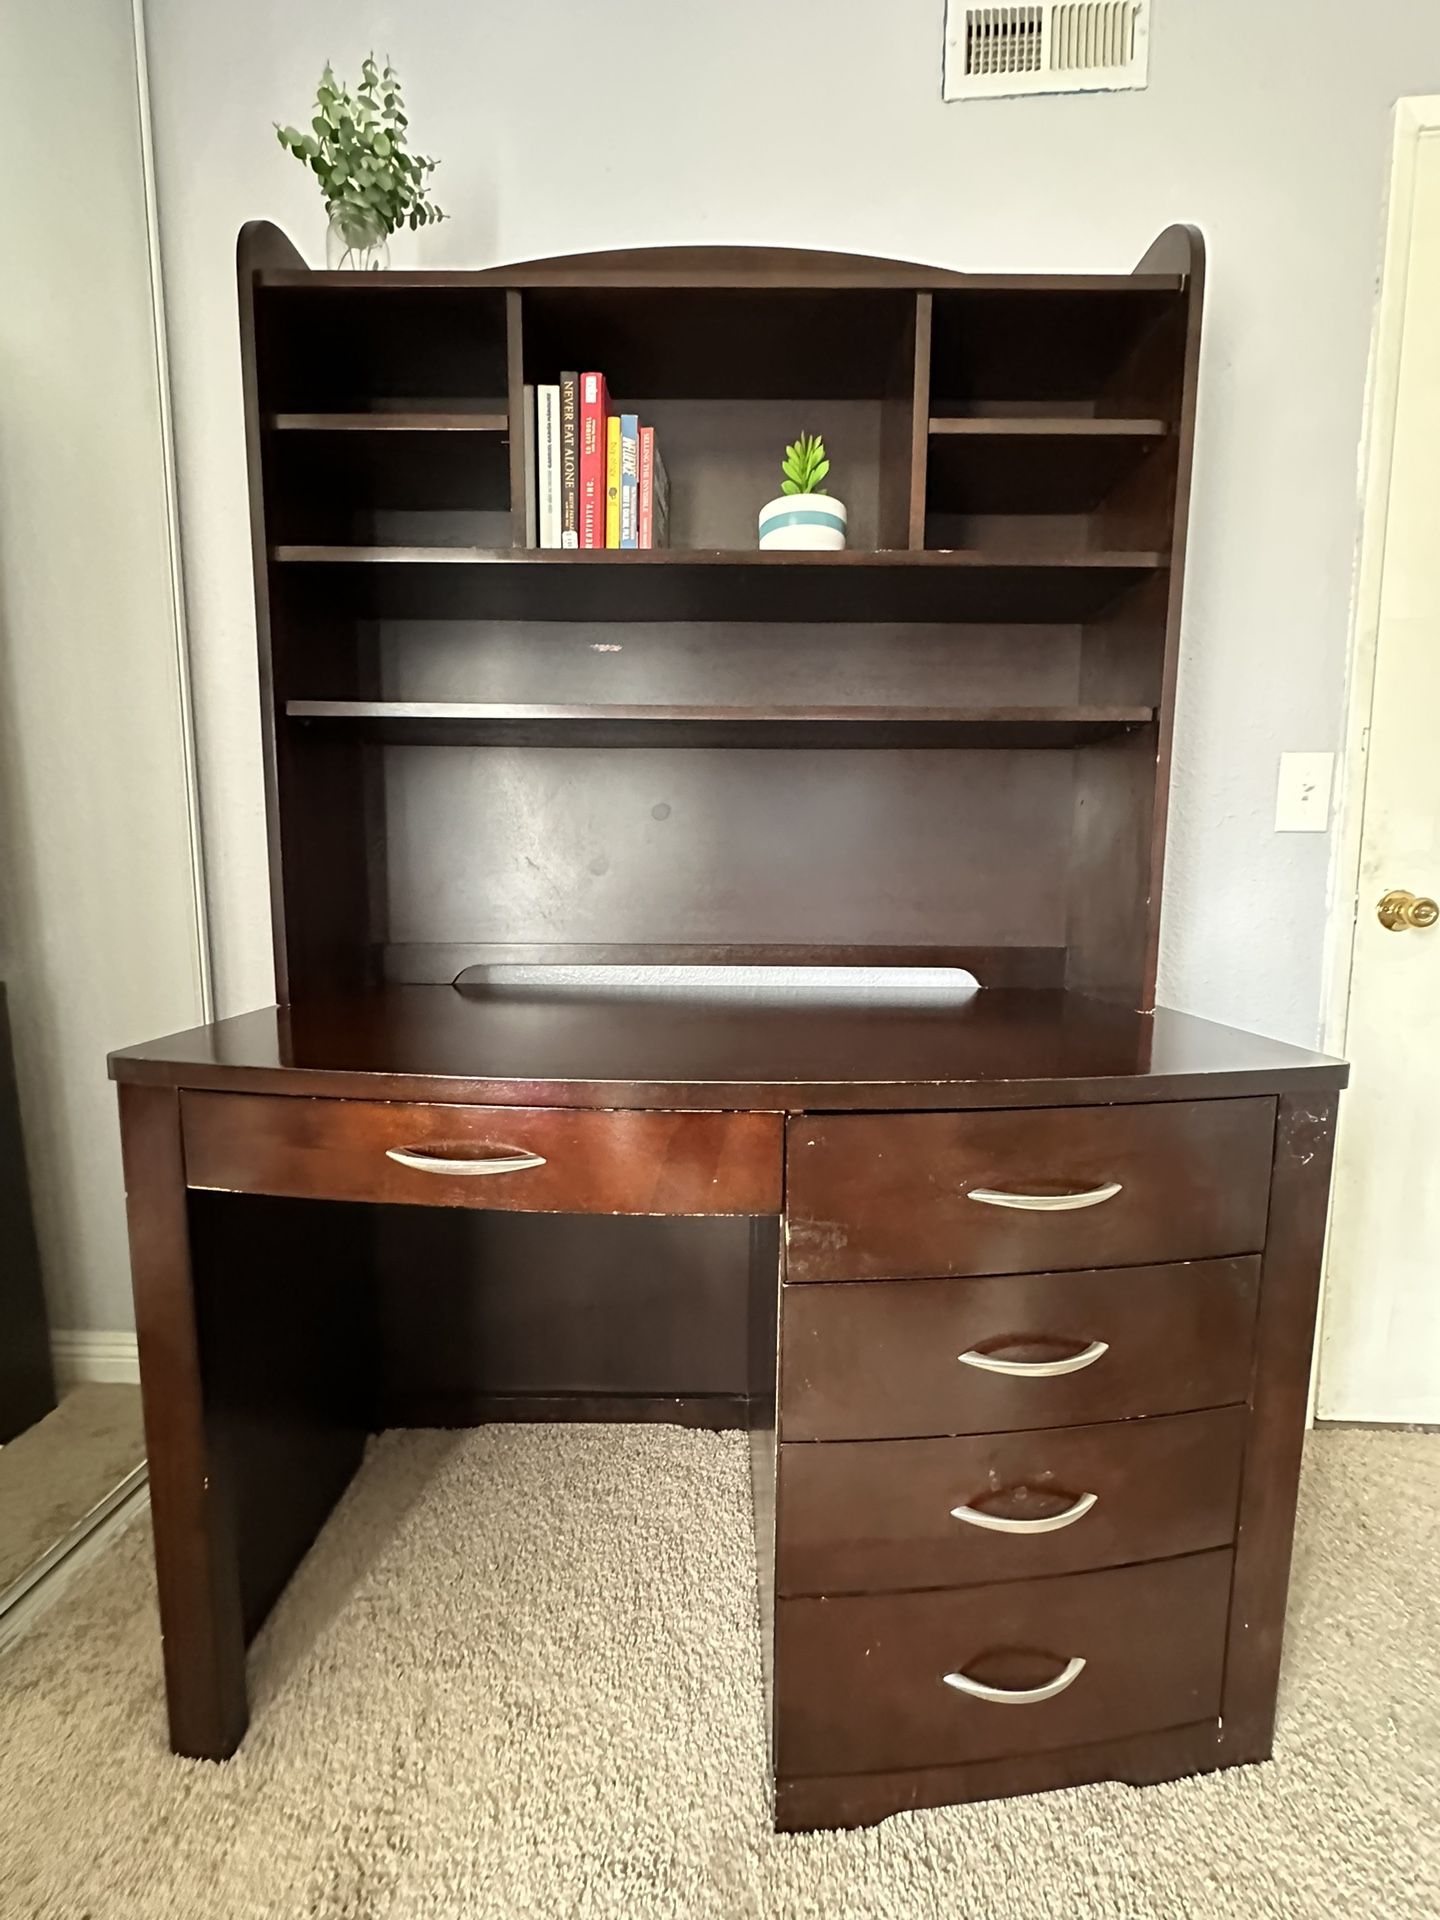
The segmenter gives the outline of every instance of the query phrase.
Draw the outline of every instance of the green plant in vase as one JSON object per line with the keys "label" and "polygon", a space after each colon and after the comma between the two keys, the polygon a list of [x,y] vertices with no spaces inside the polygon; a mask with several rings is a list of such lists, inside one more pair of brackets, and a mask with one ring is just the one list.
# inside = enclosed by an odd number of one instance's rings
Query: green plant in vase
{"label": "green plant in vase", "polygon": [[802,433],[797,440],[786,448],[782,468],[782,495],[824,493],[825,489],[819,484],[829,472],[830,464],[821,436]]}
{"label": "green plant in vase", "polygon": [[414,230],[447,217],[429,197],[428,178],[438,164],[434,159],[408,151],[408,126],[399,77],[388,61],[379,69],[372,54],[363,61],[359,85],[353,89],[337,78],[328,62],[319,82],[310,132],[276,124],[278,142],[313,172],[321,186],[330,220],[326,263],[332,267],[382,267],[388,263],[388,236],[402,225]]}
{"label": "green plant in vase", "polygon": [[830,462],[822,436],[802,432],[785,450],[780,495],[761,509],[759,516],[759,544],[762,550],[836,551],[846,546],[847,514],[844,503],[830,495],[822,484],[830,470]]}

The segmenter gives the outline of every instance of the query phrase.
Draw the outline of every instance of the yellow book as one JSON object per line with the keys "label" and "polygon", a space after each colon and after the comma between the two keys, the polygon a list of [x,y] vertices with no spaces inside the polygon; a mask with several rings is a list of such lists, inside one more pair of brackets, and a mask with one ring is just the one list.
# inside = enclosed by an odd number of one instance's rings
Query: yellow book
{"label": "yellow book", "polygon": [[619,415],[611,414],[606,421],[606,457],[605,548],[619,548],[621,543],[621,476],[622,456],[621,423]]}

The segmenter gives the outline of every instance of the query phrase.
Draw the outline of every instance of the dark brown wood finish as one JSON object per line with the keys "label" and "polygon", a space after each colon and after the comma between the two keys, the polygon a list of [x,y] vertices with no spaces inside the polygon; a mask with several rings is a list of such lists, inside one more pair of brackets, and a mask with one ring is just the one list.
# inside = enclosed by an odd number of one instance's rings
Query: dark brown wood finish
{"label": "dark brown wood finish", "polygon": [[1338,1101],[1334,1093],[1309,1098],[1281,1097],[1272,1179],[1270,1228],[1263,1268],[1252,1405],[1241,1494],[1224,1706],[1226,1754],[1231,1760],[1259,1760],[1271,1755],[1292,1541],[1311,1368]]}
{"label": "dark brown wood finish", "polygon": [[[1204,241],[1197,228],[1176,225],[1162,234],[1137,266],[1137,275],[1164,268],[1184,275],[1183,319],[1177,314],[1164,323],[1174,330],[1169,356],[1146,347],[1130,364],[1126,405],[1160,394],[1174,394],[1174,463],[1157,476],[1169,493],[1170,563],[1165,575],[1166,604],[1156,747],[1156,778],[1149,792],[1150,840],[1142,964],[1132,980],[1138,991],[1132,1004],[1154,1006],[1159,953],[1160,909],[1162,893],[1191,488],[1197,413],[1205,265]],[[1081,948],[1073,983],[1084,988],[1095,984]],[[1123,991],[1133,983],[1121,973],[1099,983]],[[1104,869],[1096,863],[1087,877],[1099,883]]]}
{"label": "dark brown wood finish", "polygon": [[684,1215],[772,1213],[780,1209],[781,1122],[767,1114],[670,1114],[404,1105],[386,1102],[314,1102],[187,1093],[182,1100],[187,1179],[193,1188],[341,1201],[571,1213]]}
{"label": "dark brown wood finish", "polygon": [[359,619],[477,618],[628,622],[758,620],[773,624],[893,620],[941,624],[1069,622],[1095,617],[1166,564],[1163,552],[1151,549],[1028,554],[976,551],[800,553],[692,550],[571,552],[450,545],[281,543],[270,552],[277,576]]}
{"label": "dark brown wood finish", "polygon": [[268,403],[262,393],[262,341],[257,309],[257,278],[270,271],[308,272],[302,257],[284,235],[269,223],[252,222],[242,229],[237,246],[240,340],[257,642],[266,824],[271,886],[271,925],[277,999],[283,1003],[291,997],[285,851],[279,787],[278,746],[279,719],[271,633],[270,534],[267,521],[265,490],[264,423]]}
{"label": "dark brown wood finish", "polygon": [[[1123,1107],[959,1116],[923,1115],[808,1117],[790,1122],[787,1139],[787,1277],[790,1281],[907,1277],[941,1273],[994,1274],[1190,1259],[1257,1251],[1264,1242],[1275,1103],[1258,1099],[1173,1103],[1142,1112]],[[1078,1201],[1077,1210],[1025,1211],[1028,1197]]]}
{"label": "dark brown wood finish", "polygon": [[302,753],[283,717],[295,656],[303,653],[306,673],[324,671],[328,685],[354,699],[376,692],[373,644],[334,605],[312,605],[301,621],[269,563],[272,518],[284,515],[292,478],[267,456],[266,420],[275,393],[287,393],[309,346],[280,329],[276,315],[257,301],[257,279],[268,267],[300,265],[300,257],[283,235],[266,223],[250,223],[241,232],[238,253],[241,347],[260,686],[262,744],[277,998],[282,1002],[299,993],[359,987],[372,978],[371,904],[384,885],[385,834],[362,746],[353,740],[329,739]]}
{"label": "dark brown wood finish", "polygon": [[287,717],[346,737],[409,745],[654,746],[794,748],[799,747],[1004,747],[1071,748],[1150,724],[1154,711],[1144,707],[964,708],[695,708],[669,705],[573,707],[493,703],[308,700],[287,701]]}
{"label": "dark brown wood finish", "polygon": [[[787,1285],[782,1308],[781,1438],[786,1441],[891,1438],[989,1433],[1078,1425],[1243,1402],[1249,1387],[1260,1262],[1251,1257],[1148,1267],[968,1279]],[[994,1373],[959,1361],[961,1353],[980,1353],[1016,1363],[1059,1361],[1083,1355],[1099,1342],[1107,1349],[1089,1365],[1057,1376]]]}
{"label": "dark brown wood finish", "polygon": [[170,1736],[173,1750],[190,1757],[220,1759],[234,1752],[248,1724],[243,1610],[233,1499],[224,1461],[207,1429],[195,1286],[191,1263],[179,1098],[169,1089],[122,1086],[119,1095],[131,1263],[141,1372]]}
{"label": "dark brown wood finish", "polygon": [[525,401],[523,324],[522,300],[517,290],[506,292],[506,373],[508,400],[510,518],[511,544],[518,549],[526,544],[526,519],[525,490],[527,482],[524,448],[525,438],[524,406]]}
{"label": "dark brown wood finish", "polygon": [[[821,1005],[777,994],[741,1003],[695,989],[671,996],[496,985],[462,993],[441,986],[401,985],[263,1009],[115,1053],[110,1068],[117,1080],[219,1091],[486,1105],[776,1111],[1049,1108],[1258,1096],[1333,1089],[1343,1068],[1319,1055],[1171,1011],[1140,1014],[1079,995],[1037,990],[990,990],[940,1005]],[[869,965],[878,950],[837,945],[828,949],[770,948],[771,964]],[[700,947],[649,949],[656,962],[704,965],[731,957],[720,941]],[[512,951],[516,964],[584,961],[567,943],[538,952],[526,942]],[[636,964],[644,951],[602,942],[587,954],[595,963]],[[887,964],[923,966],[925,950],[919,944],[881,948]],[[937,944],[933,965],[964,966],[966,950]],[[766,953],[747,943],[739,957],[763,965]],[[504,964],[505,950],[483,953],[485,964]]]}
{"label": "dark brown wood finish", "polygon": [[607,250],[552,257],[479,270],[393,270],[358,282],[353,274],[339,271],[311,272],[303,267],[266,266],[263,284],[390,301],[396,296],[443,289],[548,288],[753,288],[885,289],[942,288],[998,295],[1043,294],[1063,303],[1077,295],[1157,295],[1176,292],[1184,283],[1180,272],[1146,271],[1092,274],[973,274],[873,256],[797,248],[703,245]]}
{"label": "dark brown wood finish", "polygon": [[[971,1585],[1084,1571],[1203,1551],[1232,1543],[1246,1418],[1242,1406],[1130,1422],[950,1439],[785,1444],[779,1452],[779,1594],[839,1594]],[[1035,1531],[1000,1533],[977,1522],[1001,1519]],[[1077,1512],[1081,1516],[1053,1531],[1039,1530]]]}
{"label": "dark brown wood finish", "polygon": [[[839,1598],[790,1598],[777,1602],[776,1645],[777,1768],[781,1776],[858,1773],[949,1765],[1118,1738],[1219,1717],[1231,1568],[1228,1550],[1141,1566],[956,1591]],[[1086,1663],[1075,1682],[1053,1699],[1021,1704],[976,1700],[944,1682],[949,1672],[1007,1691],[1042,1688],[1078,1657]]]}
{"label": "dark brown wood finish", "polygon": [[[750,1427],[761,1619],[781,1826],[852,1824],[900,1809],[1103,1779],[1159,1780],[1269,1751],[1338,1063],[1152,1007],[1204,276],[1199,235],[1171,228],[1133,275],[980,276],[863,257],[737,247],[618,252],[452,273],[312,274],[273,227],[241,235],[241,320],[278,1006],[117,1053],[173,1742],[182,1753],[227,1755],[245,1728],[244,1647],[358,1464],[366,1433],[393,1422],[647,1418]],[[662,435],[675,492],[670,551],[579,553],[528,548],[524,391],[568,366],[597,366]],[[513,985],[506,966],[947,968],[882,1005],[754,993]],[[842,555],[756,553],[752,528],[783,437],[824,431],[855,544]],[[944,1684],[946,1670],[1007,1688],[1043,1686],[1075,1655],[1087,1664],[1053,1699],[997,1706]],[[993,1208],[975,1188],[1049,1195],[1116,1186],[1083,1210]],[[525,1148],[545,1164],[461,1174],[454,1159]]]}
{"label": "dark brown wood finish", "polygon": [[887,1772],[776,1779],[775,1822],[778,1831],[849,1828],[875,1823],[900,1812],[1005,1798],[1108,1781],[1146,1786],[1208,1772],[1227,1765],[1218,1723],[1212,1719],[1186,1726],[1110,1740],[1088,1741],[1057,1751],[1032,1752],[956,1766],[898,1769]]}

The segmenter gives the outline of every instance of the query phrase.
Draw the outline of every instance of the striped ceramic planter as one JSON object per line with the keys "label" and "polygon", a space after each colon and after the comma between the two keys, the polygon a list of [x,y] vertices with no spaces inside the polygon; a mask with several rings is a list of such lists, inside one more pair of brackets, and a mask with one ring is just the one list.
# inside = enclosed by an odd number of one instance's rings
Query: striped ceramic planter
{"label": "striped ceramic planter", "polygon": [[759,545],[762,550],[842,550],[846,544],[847,515],[844,504],[827,493],[781,495],[768,503],[759,513]]}

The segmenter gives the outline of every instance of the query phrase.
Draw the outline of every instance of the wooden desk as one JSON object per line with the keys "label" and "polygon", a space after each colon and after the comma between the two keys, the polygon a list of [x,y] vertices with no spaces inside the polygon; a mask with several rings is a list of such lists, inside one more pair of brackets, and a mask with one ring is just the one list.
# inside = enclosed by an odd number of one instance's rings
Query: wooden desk
{"label": "wooden desk", "polygon": [[[246,1727],[245,1647],[380,1427],[515,1418],[667,1419],[751,1427],[779,1824],[845,1825],[913,1806],[1103,1779],[1156,1780],[1269,1752],[1339,1065],[1154,1008],[1205,267],[1201,236],[1172,226],[1130,273],[970,275],[900,261],[750,248],[662,248],[431,274],[314,274],[274,227],[241,233],[238,282],[278,1008],[117,1054],[173,1743],[181,1753],[228,1755]],[[534,547],[534,390],[597,367],[655,429],[671,479],[670,547],[642,553]],[[459,991],[514,964],[966,969],[986,989],[964,1006],[914,1011]],[[852,542],[845,553],[756,553],[754,512],[775,488],[778,452],[802,428],[824,431]]]}
{"label": "wooden desk", "polygon": [[[1151,1781],[1269,1754],[1337,1091],[1345,1069],[1318,1056],[1163,1010],[1147,1016],[1068,992],[986,991],[958,1010],[802,1009],[411,986],[271,1008],[117,1054],[172,1741],[177,1752],[221,1759],[246,1731],[245,1647],[359,1463],[366,1433],[407,1418],[676,1417],[750,1427],[779,1825],[863,1823],[899,1809],[1106,1779]],[[485,1233],[523,1221],[541,1313],[507,1269],[493,1299]],[[624,1225],[627,1257],[612,1270],[578,1261],[566,1214]],[[695,1215],[709,1250],[677,1265],[669,1231]]]}

